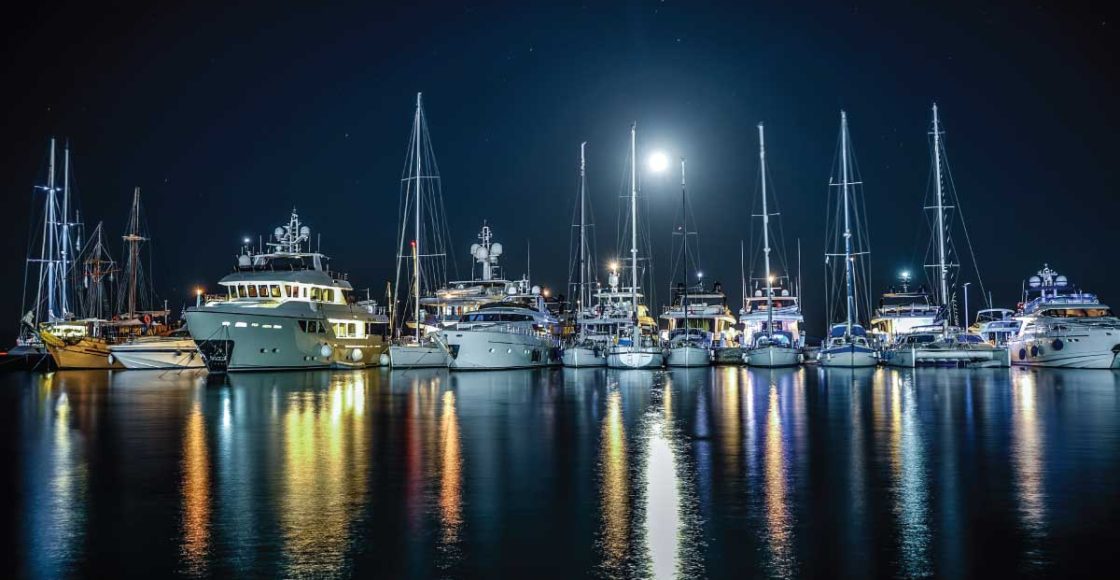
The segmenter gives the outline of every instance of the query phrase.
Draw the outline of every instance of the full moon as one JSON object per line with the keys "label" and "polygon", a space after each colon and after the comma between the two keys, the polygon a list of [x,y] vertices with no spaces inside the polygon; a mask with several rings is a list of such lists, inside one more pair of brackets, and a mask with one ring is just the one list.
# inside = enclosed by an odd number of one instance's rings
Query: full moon
{"label": "full moon", "polygon": [[664,153],[659,151],[653,153],[649,156],[648,163],[649,168],[654,172],[658,172],[659,173],[665,171],[669,166],[669,157]]}

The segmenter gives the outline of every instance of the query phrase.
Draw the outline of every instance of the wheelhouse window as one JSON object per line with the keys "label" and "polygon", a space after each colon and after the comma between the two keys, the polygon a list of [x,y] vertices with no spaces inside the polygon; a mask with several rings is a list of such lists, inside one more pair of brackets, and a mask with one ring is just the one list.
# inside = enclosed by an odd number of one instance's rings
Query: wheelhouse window
{"label": "wheelhouse window", "polygon": [[311,287],[310,298],[313,301],[321,301],[321,289],[317,287]]}
{"label": "wheelhouse window", "polygon": [[271,285],[270,287],[271,293],[272,298],[281,298],[281,293],[279,285]]}
{"label": "wheelhouse window", "polygon": [[254,285],[250,285],[247,287],[248,291],[248,297],[252,298],[256,298],[257,296],[257,287]]}
{"label": "wheelhouse window", "polygon": [[284,297],[288,298],[292,297],[292,286],[290,285],[285,285],[283,286],[284,290]]}
{"label": "wheelhouse window", "polygon": [[322,301],[327,302],[334,303],[334,289],[322,289]]}

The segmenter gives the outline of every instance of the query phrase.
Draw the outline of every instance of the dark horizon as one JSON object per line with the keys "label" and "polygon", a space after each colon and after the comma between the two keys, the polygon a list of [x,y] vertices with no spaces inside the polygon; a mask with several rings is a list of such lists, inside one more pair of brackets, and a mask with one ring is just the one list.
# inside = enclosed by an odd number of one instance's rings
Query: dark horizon
{"label": "dark horizon", "polygon": [[[615,223],[626,165],[628,126],[637,121],[641,150],[663,149],[689,159],[689,188],[698,225],[705,281],[722,281],[733,309],[739,308],[739,239],[748,239],[758,184],[756,123],[765,122],[772,190],[779,200],[786,253],[793,257],[800,237],[807,331],[817,337],[824,331],[825,204],[841,109],[847,110],[869,211],[873,293],[885,292],[899,270],[921,271],[929,232],[921,213],[929,174],[929,105],[936,101],[941,109],[950,164],[981,273],[998,306],[1013,307],[1023,280],[1047,263],[1083,288],[1120,304],[1120,278],[1100,254],[1112,248],[1120,197],[1113,194],[1117,89],[1111,61],[1117,51],[1112,14],[1085,7],[924,6],[696,7],[674,2],[630,2],[607,7],[341,7],[148,8],[117,13],[77,3],[30,6],[7,22],[6,144],[0,174],[10,216],[3,247],[9,256],[25,256],[33,186],[43,179],[48,137],[68,138],[73,149],[77,196],[88,231],[103,220],[117,258],[133,187],[141,187],[153,241],[150,248],[156,290],[176,310],[232,269],[241,238],[268,234],[295,206],[340,270],[377,299],[394,266],[398,188],[416,92],[423,92],[460,274],[468,271],[467,250],[485,219],[506,248],[504,265],[511,277],[523,273],[531,241],[533,280],[560,292],[567,279],[570,218],[577,189],[579,142],[586,141],[601,265],[615,257]],[[675,174],[645,180],[660,302],[668,298],[670,226],[679,200]],[[10,337],[17,331],[20,283],[4,285]],[[8,279],[22,280],[22,260],[9,260]],[[974,285],[969,308],[974,314],[980,298]],[[965,261],[960,280],[976,282]]]}

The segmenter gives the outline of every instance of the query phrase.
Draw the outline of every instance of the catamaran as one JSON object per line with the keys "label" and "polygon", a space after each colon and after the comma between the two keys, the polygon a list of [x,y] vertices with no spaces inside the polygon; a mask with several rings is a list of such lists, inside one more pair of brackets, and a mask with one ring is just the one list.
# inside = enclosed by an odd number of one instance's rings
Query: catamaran
{"label": "catamaran", "polygon": [[[412,134],[405,165],[406,174],[402,181],[401,204],[401,224],[397,258],[396,287],[402,280],[402,267],[406,260],[411,260],[411,280],[408,304],[412,306],[412,332],[402,332],[405,313],[394,310],[392,320],[395,339],[387,350],[388,363],[394,368],[447,367],[451,361],[447,346],[441,341],[438,329],[425,324],[426,312],[421,308],[424,295],[432,294],[446,282],[446,253],[443,245],[446,232],[441,190],[441,181],[428,134],[428,129],[422,103],[422,95],[418,92]],[[405,237],[410,216],[413,226],[412,237],[406,248]]]}
{"label": "catamaran", "polygon": [[609,334],[592,331],[596,317],[596,307],[593,303],[593,288],[596,284],[596,273],[593,245],[592,227],[589,221],[589,205],[587,201],[586,160],[586,141],[580,144],[580,182],[577,213],[578,223],[573,230],[573,237],[577,239],[576,246],[570,270],[575,270],[575,276],[569,276],[569,291],[574,297],[569,315],[570,324],[566,325],[574,333],[563,346],[562,361],[565,367],[601,367],[606,365],[606,354]]}
{"label": "catamaran", "polygon": [[631,284],[629,288],[629,301],[627,306],[631,323],[627,326],[619,326],[615,344],[611,345],[608,355],[608,367],[626,369],[644,369],[659,368],[663,366],[664,358],[662,348],[658,343],[656,334],[642,332],[641,313],[639,279],[638,220],[637,197],[638,193],[636,145],[636,123],[631,125],[630,140],[631,179],[629,200],[630,216],[629,220],[630,240]]}
{"label": "catamaran", "polygon": [[[862,257],[869,253],[867,246],[866,225],[860,219],[853,200],[855,189],[862,185],[855,173],[854,165],[850,149],[850,142],[846,112],[841,111],[839,182],[834,177],[830,182],[830,186],[838,188],[840,199],[830,229],[835,232],[832,244],[826,254],[826,263],[829,267],[831,280],[840,280],[839,269],[843,270],[844,321],[831,326],[826,340],[818,354],[818,362],[824,367],[864,367],[875,366],[878,362],[878,353],[869,343],[865,329],[860,325],[857,293],[861,286],[866,296],[867,281],[866,262]],[[835,284],[828,294],[830,311],[836,307],[838,289]],[[836,264],[836,257],[844,260],[840,266]],[[857,277],[857,257],[861,276]]]}
{"label": "catamaran", "polygon": [[[750,366],[769,367],[782,367],[798,365],[801,361],[801,339],[799,329],[802,319],[797,297],[789,295],[788,290],[775,288],[776,277],[771,269],[770,217],[779,215],[769,213],[767,198],[767,170],[765,154],[764,125],[758,123],[761,184],[761,215],[763,227],[764,303],[756,298],[752,303],[763,308],[765,321],[760,332],[752,332],[743,360]],[[782,315],[776,320],[775,313],[781,304]],[[782,290],[783,295],[776,294],[776,290]]]}
{"label": "catamaran", "polygon": [[904,367],[925,366],[1007,367],[1010,363],[1007,350],[989,343],[980,336],[950,325],[954,310],[951,288],[954,284],[953,274],[956,268],[953,246],[948,234],[950,230],[949,210],[960,205],[951,181],[946,179],[945,153],[937,105],[932,105],[932,124],[933,192],[935,199],[926,209],[935,212],[931,224],[936,232],[934,236],[935,263],[931,267],[936,269],[937,294],[938,313],[932,325],[913,327],[884,349],[882,356],[887,365]]}

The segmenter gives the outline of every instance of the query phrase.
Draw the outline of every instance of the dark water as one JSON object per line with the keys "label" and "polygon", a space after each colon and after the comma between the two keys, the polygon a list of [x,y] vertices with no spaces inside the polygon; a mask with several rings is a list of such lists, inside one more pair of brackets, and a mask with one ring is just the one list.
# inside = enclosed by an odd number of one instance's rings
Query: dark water
{"label": "dark water", "polygon": [[724,368],[660,373],[570,370],[473,373],[371,371],[233,375],[224,386],[196,374],[139,372],[0,375],[2,443],[6,468],[2,477],[5,569],[19,576],[291,576],[354,575],[389,577],[532,576],[974,576],[1108,574],[1120,536],[1120,374],[1103,371],[952,370],[898,371],[754,370]]}

